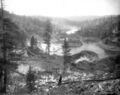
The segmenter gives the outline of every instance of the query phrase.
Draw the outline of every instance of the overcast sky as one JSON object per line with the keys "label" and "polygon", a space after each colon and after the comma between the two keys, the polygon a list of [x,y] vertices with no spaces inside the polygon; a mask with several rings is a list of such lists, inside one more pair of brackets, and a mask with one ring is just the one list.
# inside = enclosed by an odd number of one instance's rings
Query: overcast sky
{"label": "overcast sky", "polygon": [[120,10],[120,0],[4,0],[5,2],[5,9],[11,12],[19,15],[36,16],[47,16],[58,17],[75,16],[81,16],[98,15],[100,16],[107,15],[119,14]]}

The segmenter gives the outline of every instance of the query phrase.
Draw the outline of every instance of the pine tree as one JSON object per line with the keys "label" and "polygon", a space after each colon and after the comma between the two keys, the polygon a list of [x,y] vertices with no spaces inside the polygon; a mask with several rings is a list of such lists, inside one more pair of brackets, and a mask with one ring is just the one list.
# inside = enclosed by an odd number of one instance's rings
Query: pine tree
{"label": "pine tree", "polygon": [[[116,70],[115,68],[115,70],[116,76],[120,78],[120,54],[118,54],[115,59]],[[120,50],[120,21],[118,21],[116,35],[115,33],[115,38],[117,38],[117,42],[116,42],[118,47],[119,47]]]}
{"label": "pine tree", "polygon": [[[1,59],[1,61],[2,61],[0,65],[1,65],[1,73],[2,71],[1,76],[2,74],[1,78],[1,82],[3,87],[1,87],[1,91],[2,93],[6,93],[7,92],[6,87],[7,89],[7,72],[6,68],[3,68],[3,66],[7,64],[6,56],[7,58],[6,54],[7,56],[6,45],[5,36],[4,27],[5,29],[4,24],[4,19],[3,10],[4,12],[3,7],[3,0],[1,0],[1,8],[0,12],[1,10],[0,14],[1,12],[0,18],[1,22],[0,20],[1,30],[0,28],[1,32],[1,38],[2,46],[1,44],[3,55]],[[3,78],[3,79],[2,80],[2,78]]]}
{"label": "pine tree", "polygon": [[70,51],[71,50],[68,42],[66,38],[65,37],[62,48],[63,50],[63,63],[64,67],[62,73],[60,75],[58,83],[59,87],[62,83],[62,78],[63,74],[67,71],[66,70],[70,64],[71,64],[72,60],[71,56]]}
{"label": "pine tree", "polygon": [[36,48],[34,47],[37,46],[37,40],[33,35],[31,38],[30,44],[32,49]]}
{"label": "pine tree", "polygon": [[11,37],[10,30],[9,32],[10,27],[6,26],[10,24],[9,22],[12,22],[8,19],[6,18],[3,20],[4,24],[3,22],[3,27],[7,27],[5,28],[4,28],[0,34],[0,51],[2,55],[0,56],[1,58],[0,59],[1,63],[0,61],[1,68],[1,72],[3,73],[1,78],[4,80],[1,80],[3,84],[2,92],[5,93],[7,92],[7,84],[8,78],[7,80],[9,71],[8,69],[10,66],[10,69],[14,68],[14,65],[16,69],[16,64],[13,63],[15,62],[11,62],[11,55],[10,55],[13,50],[14,50],[16,45],[16,41],[14,39],[12,35]]}
{"label": "pine tree", "polygon": [[36,78],[35,73],[36,72],[32,71],[32,67],[30,65],[29,70],[26,77],[26,85],[28,89],[29,92],[31,93],[32,92],[36,89],[35,86],[35,82]]}
{"label": "pine tree", "polygon": [[32,56],[37,56],[38,57],[41,53],[42,52],[38,46],[38,42],[36,38],[33,36],[32,35],[30,42],[30,47],[28,47],[28,52],[27,50],[28,55],[34,57]]}
{"label": "pine tree", "polygon": [[63,60],[64,67],[64,71],[65,70],[67,66],[71,63],[72,59],[71,61],[70,49],[71,50],[68,42],[66,38],[65,37],[64,42],[62,47],[63,49],[63,58],[64,62]]}
{"label": "pine tree", "polygon": [[0,85],[1,83],[0,92],[3,93],[7,93],[8,77],[8,75],[11,69],[12,69],[12,70],[17,68],[17,64],[14,63],[16,62],[11,61],[10,57],[10,53],[13,51],[17,44],[18,43],[14,34],[15,34],[19,33],[17,32],[18,28],[10,19],[5,17],[4,14],[3,5],[3,1],[1,0],[1,4],[0,15]]}
{"label": "pine tree", "polygon": [[50,21],[48,20],[47,19],[45,32],[43,36],[44,36],[44,42],[47,46],[46,47],[46,51],[49,56],[50,52],[50,48],[51,40],[52,30],[52,26]]}

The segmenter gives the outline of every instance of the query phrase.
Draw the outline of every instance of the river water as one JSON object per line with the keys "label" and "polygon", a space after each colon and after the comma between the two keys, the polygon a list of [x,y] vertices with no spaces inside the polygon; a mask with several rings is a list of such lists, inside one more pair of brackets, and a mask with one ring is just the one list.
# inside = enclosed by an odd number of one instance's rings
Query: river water
{"label": "river water", "polygon": [[[106,54],[103,48],[99,47],[98,43],[83,43],[83,45],[78,47],[71,48],[71,52],[70,52],[72,55],[80,52],[83,50],[87,50],[92,51],[98,54],[99,58],[103,58],[107,55]],[[50,51],[52,52],[50,53],[51,55],[54,54],[62,56],[62,44],[58,43],[60,44],[54,43],[52,43],[51,46]],[[46,46],[43,42],[40,47],[45,53]]]}

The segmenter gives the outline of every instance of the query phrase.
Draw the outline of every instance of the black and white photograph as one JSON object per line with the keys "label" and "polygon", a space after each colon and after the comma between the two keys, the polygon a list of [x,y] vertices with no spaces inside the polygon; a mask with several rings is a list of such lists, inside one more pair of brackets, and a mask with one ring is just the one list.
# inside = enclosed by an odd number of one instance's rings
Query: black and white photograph
{"label": "black and white photograph", "polygon": [[120,0],[0,0],[0,95],[120,95]]}

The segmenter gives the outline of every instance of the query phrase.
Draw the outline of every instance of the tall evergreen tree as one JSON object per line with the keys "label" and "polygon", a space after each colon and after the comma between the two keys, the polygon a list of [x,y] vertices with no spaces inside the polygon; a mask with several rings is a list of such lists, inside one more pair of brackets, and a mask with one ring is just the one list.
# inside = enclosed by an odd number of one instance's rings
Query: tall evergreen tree
{"label": "tall evergreen tree", "polygon": [[[115,70],[116,76],[120,78],[120,53],[116,56],[115,61],[116,69]],[[116,32],[115,37],[117,40],[117,42],[116,43],[120,50],[120,21],[118,21]]]}
{"label": "tall evergreen tree", "polygon": [[27,74],[26,81],[26,85],[28,89],[28,90],[30,93],[34,91],[35,89],[35,82],[36,78],[35,73],[36,72],[32,71],[32,67],[30,65],[29,70]]}
{"label": "tall evergreen tree", "polygon": [[1,0],[0,4],[1,2],[0,17],[0,82],[1,86],[0,88],[0,92],[5,93],[7,93],[7,87],[8,79],[8,75],[10,70],[16,69],[17,64],[13,64],[16,63],[12,61],[14,60],[11,61],[10,53],[14,50],[18,43],[18,42],[17,38],[19,37],[15,37],[18,35],[18,31],[16,31],[20,29],[16,26],[17,25],[10,20],[10,19],[5,17],[3,7],[3,0]]}
{"label": "tall evergreen tree", "polygon": [[72,61],[71,54],[70,55],[70,50],[71,50],[68,42],[66,38],[65,38],[62,46],[63,52],[63,63],[64,67],[62,73],[61,73],[59,78],[58,85],[61,85],[62,81],[62,77],[63,75],[66,71],[66,70]]}
{"label": "tall evergreen tree", "polygon": [[2,73],[0,74],[2,75],[1,78],[1,83],[3,87],[1,87],[1,91],[2,93],[6,93],[7,83],[7,72],[6,68],[3,68],[3,66],[7,64],[6,55],[7,55],[6,48],[5,34],[4,29],[5,28],[4,25],[4,19],[3,10],[4,12],[3,7],[3,0],[1,0],[0,4],[1,2],[1,8],[0,12],[1,10],[0,14],[1,12],[0,18],[1,22],[0,20],[1,30],[0,28],[1,32],[1,39],[2,45],[1,46],[3,54],[1,61],[2,61],[0,65],[1,65],[1,69],[0,67]]}
{"label": "tall evergreen tree", "polygon": [[44,42],[47,46],[46,47],[46,51],[49,56],[50,52],[50,47],[51,41],[52,29],[52,25],[50,21],[48,20],[47,19],[46,25],[45,32],[43,36],[44,36]]}
{"label": "tall evergreen tree", "polygon": [[11,58],[11,55],[10,55],[15,48],[16,46],[16,41],[10,33],[9,28],[10,30],[9,23],[10,25],[10,20],[9,19],[5,19],[3,20],[4,24],[3,22],[3,27],[4,27],[1,33],[0,34],[0,53],[1,51],[0,59],[1,63],[0,61],[1,69],[2,74],[3,72],[1,79],[4,79],[2,80],[1,80],[3,85],[2,92],[5,93],[6,93],[7,89],[7,84],[8,78],[7,80],[9,70],[8,69],[10,66],[10,69],[14,67],[13,66],[16,64],[13,65],[14,61],[13,63],[10,58]]}
{"label": "tall evergreen tree", "polygon": [[71,50],[68,42],[66,38],[65,37],[64,42],[62,47],[63,49],[63,58],[64,62],[63,60],[64,67],[64,71],[65,70],[67,66],[71,63],[71,59],[70,50]]}
{"label": "tall evergreen tree", "polygon": [[37,46],[37,40],[33,35],[31,38],[30,44],[32,49],[36,48],[34,47]]}

